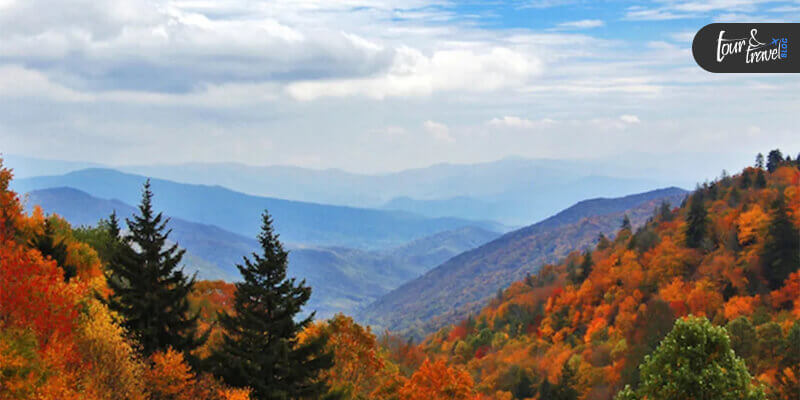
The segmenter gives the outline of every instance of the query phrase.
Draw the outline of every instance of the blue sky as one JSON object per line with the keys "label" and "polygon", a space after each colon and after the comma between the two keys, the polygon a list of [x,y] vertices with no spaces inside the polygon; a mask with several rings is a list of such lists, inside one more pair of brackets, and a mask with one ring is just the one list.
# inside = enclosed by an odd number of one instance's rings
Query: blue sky
{"label": "blue sky", "polygon": [[282,164],[373,172],[419,167],[441,162],[472,163],[517,156],[533,158],[602,158],[624,163],[626,159],[648,160],[665,169],[698,153],[698,163],[737,169],[755,153],[779,146],[793,152],[800,149],[797,131],[800,81],[796,75],[714,75],[701,70],[691,59],[691,37],[708,22],[796,21],[800,15],[799,1],[691,0],[628,1],[530,0],[525,1],[331,0],[115,0],[0,0],[0,151],[22,155],[117,164],[134,164],[233,161],[259,165]]}

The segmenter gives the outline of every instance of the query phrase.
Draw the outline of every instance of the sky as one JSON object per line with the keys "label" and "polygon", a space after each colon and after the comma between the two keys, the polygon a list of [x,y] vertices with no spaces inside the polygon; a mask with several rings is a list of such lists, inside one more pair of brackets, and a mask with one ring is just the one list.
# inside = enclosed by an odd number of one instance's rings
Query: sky
{"label": "sky", "polygon": [[443,163],[479,163],[510,157],[632,160],[650,159],[668,163],[693,157],[712,163],[751,159],[756,152],[778,147],[793,152],[800,151],[800,75],[717,75],[702,70],[694,63],[690,51],[693,34],[710,22],[782,22],[799,20],[800,1],[690,0],[628,1],[534,0],[502,1],[287,0],[265,1],[233,0],[0,0],[0,153],[118,165],[199,162],[238,162],[256,165],[288,165],[376,173]]}

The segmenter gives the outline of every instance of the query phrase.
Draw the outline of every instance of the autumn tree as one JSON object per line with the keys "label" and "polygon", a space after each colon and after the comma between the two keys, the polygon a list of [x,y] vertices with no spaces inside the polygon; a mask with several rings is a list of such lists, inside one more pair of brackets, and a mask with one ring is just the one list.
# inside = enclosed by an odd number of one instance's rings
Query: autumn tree
{"label": "autumn tree", "polygon": [[800,268],[800,234],[788,215],[788,210],[783,196],[779,196],[772,206],[771,217],[762,253],[762,259],[764,271],[764,275],[768,282],[771,289],[778,289],[789,274]]}
{"label": "autumn tree", "polygon": [[[148,180],[144,185],[141,203],[138,208],[139,214],[126,220],[130,234],[118,239],[120,244],[109,266],[111,273],[109,285],[114,291],[108,302],[110,308],[120,314],[124,320],[124,326],[138,339],[145,355],[150,355],[156,351],[171,348],[187,354],[202,344],[206,337],[197,335],[197,315],[189,315],[189,304],[187,298],[194,284],[194,277],[188,278],[179,266],[185,251],[178,248],[178,244],[168,245],[167,241],[171,231],[166,228],[170,218],[164,218],[161,213],[154,213],[152,202],[153,194]],[[119,232],[118,227],[109,227],[111,233]]]}
{"label": "autumn tree", "polygon": [[617,400],[645,399],[650,400],[680,400],[685,399],[708,400],[727,400],[764,399],[764,391],[752,383],[752,379],[743,360],[737,356],[731,348],[729,338],[724,328],[714,326],[705,318],[690,317],[676,321],[673,329],[665,338],[653,354],[647,357],[641,367],[641,384],[635,391],[628,386],[616,396]]}
{"label": "autumn tree", "polygon": [[408,380],[399,392],[399,400],[469,400],[473,398],[473,380],[469,373],[452,367],[448,367],[443,360],[432,362],[426,359],[420,367]]}
{"label": "autumn tree", "polygon": [[275,399],[318,398],[328,391],[327,384],[317,379],[321,371],[333,365],[332,354],[325,352],[326,335],[301,343],[297,336],[313,321],[314,313],[304,318],[297,317],[311,296],[311,289],[302,281],[298,283],[294,278],[287,278],[288,256],[273,228],[271,216],[265,211],[262,217],[262,230],[258,237],[262,254],[252,253],[252,260],[245,256],[244,265],[236,265],[244,281],[237,283],[232,314],[224,312],[218,318],[224,331],[222,345],[212,356],[213,372],[228,384],[235,387],[251,387],[254,399]]}

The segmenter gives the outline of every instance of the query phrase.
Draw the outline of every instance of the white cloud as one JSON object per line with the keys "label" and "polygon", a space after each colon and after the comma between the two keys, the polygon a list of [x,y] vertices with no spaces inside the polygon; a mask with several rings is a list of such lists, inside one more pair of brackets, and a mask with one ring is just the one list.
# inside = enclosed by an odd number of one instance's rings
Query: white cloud
{"label": "white cloud", "polygon": [[423,127],[427,133],[428,133],[436,140],[442,142],[452,143],[456,141],[450,134],[450,130],[448,126],[442,123],[437,122],[428,120],[423,123]]}
{"label": "white cloud", "polygon": [[551,126],[557,122],[552,119],[546,118],[538,120],[533,120],[522,118],[515,116],[505,116],[500,118],[493,118],[487,122],[488,125],[496,127],[519,128],[531,129]]}
{"label": "white cloud", "polygon": [[342,97],[358,95],[378,99],[389,97],[427,96],[439,91],[461,90],[471,92],[481,92],[522,85],[541,71],[540,61],[534,58],[506,48],[497,47],[481,51],[465,50],[441,50],[427,56],[417,49],[406,47],[396,48],[394,60],[389,70],[376,76],[362,78],[304,81],[292,83],[287,87],[288,93],[297,100],[307,101],[323,97]]}
{"label": "white cloud", "polygon": [[564,30],[573,29],[587,29],[601,27],[605,25],[604,21],[597,19],[586,19],[582,20],[572,21],[560,23],[556,26],[556,29]]}
{"label": "white cloud", "polygon": [[628,124],[637,124],[641,122],[638,116],[634,115],[626,114],[620,116],[620,120]]}

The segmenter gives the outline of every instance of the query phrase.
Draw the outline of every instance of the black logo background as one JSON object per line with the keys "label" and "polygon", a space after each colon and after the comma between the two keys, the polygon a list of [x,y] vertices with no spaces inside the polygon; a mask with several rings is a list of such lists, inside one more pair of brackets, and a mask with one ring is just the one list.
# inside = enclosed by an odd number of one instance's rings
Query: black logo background
{"label": "black logo background", "polygon": [[[697,63],[704,69],[710,72],[721,73],[795,73],[800,72],[800,24],[796,23],[715,23],[704,26],[695,36],[692,46],[692,53]],[[774,38],[787,38],[788,52],[785,59],[746,64],[746,44],[742,53],[726,55],[721,62],[717,62],[717,52],[718,40],[720,31],[725,31],[724,35],[725,39],[744,38],[750,39],[752,29],[757,29],[756,38],[762,42],[771,43]]]}

